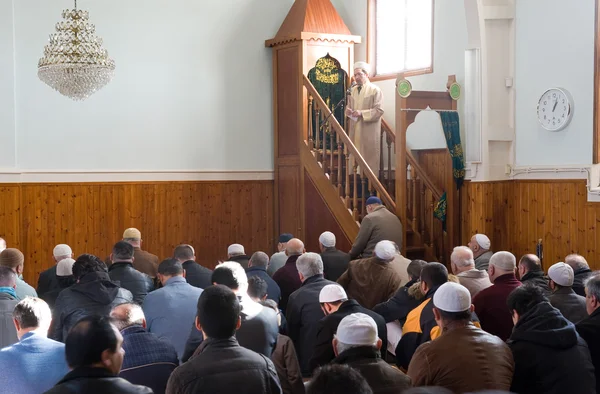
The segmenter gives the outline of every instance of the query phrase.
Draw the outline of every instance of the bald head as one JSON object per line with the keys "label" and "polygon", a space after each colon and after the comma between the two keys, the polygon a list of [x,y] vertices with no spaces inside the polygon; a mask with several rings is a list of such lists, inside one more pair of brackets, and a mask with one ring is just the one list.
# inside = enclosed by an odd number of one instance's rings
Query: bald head
{"label": "bald head", "polygon": [[305,250],[304,247],[304,243],[300,240],[296,238],[294,238],[289,241],[288,242],[286,246],[286,255],[288,256],[299,255],[303,254]]}
{"label": "bald head", "polygon": [[540,259],[536,255],[532,254],[525,254],[520,260],[518,266],[519,273],[521,277],[525,275],[530,272],[537,272],[542,271],[542,267]]}
{"label": "bald head", "polygon": [[142,309],[139,305],[131,303],[124,303],[126,304],[121,304],[114,307],[109,316],[113,319],[113,324],[121,331],[127,328],[135,325],[139,325],[145,328],[146,324],[145,316]]}
{"label": "bald head", "polygon": [[505,251],[502,251],[494,253],[489,262],[488,273],[491,281],[494,282],[497,277],[508,274],[514,274],[516,266],[516,257],[512,253]]}
{"label": "bald head", "polygon": [[473,251],[469,247],[463,246],[455,247],[451,255],[451,267],[454,274],[458,274],[462,272],[471,270],[475,269],[475,265]]}
{"label": "bald head", "polygon": [[573,268],[574,272],[575,270],[584,269],[589,269],[589,265],[585,258],[583,256],[576,254],[571,254],[567,256],[566,257],[564,262]]}

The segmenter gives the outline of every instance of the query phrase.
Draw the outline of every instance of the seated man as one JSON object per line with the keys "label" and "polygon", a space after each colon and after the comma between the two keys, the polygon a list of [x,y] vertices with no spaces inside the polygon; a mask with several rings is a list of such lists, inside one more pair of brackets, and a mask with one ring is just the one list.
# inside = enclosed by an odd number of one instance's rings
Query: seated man
{"label": "seated man", "polygon": [[110,323],[109,318],[101,316],[87,316],[77,322],[67,336],[65,344],[66,361],[71,369],[55,387],[45,393],[50,394],[79,393],[111,393],[134,394],[151,394],[152,390],[146,387],[134,385],[124,379],[117,376],[123,362],[123,351],[122,347],[123,339],[116,327]]}
{"label": "seated man", "polygon": [[52,309],[54,308],[56,301],[60,292],[76,283],[75,279],[72,272],[72,267],[75,262],[75,260],[71,258],[65,258],[57,263],[54,270],[55,276],[53,287],[40,296],[48,305]]}
{"label": "seated man", "polygon": [[585,282],[588,277],[592,275],[592,271],[589,266],[586,259],[582,256],[577,254],[571,254],[565,257],[565,263],[571,266],[574,272],[574,282],[572,287],[576,294],[583,296],[586,296],[585,289]]}
{"label": "seated man", "polygon": [[51,311],[47,304],[39,298],[26,298],[17,304],[13,312],[13,319],[19,342],[9,347],[0,350],[0,378],[0,393],[38,394],[50,389],[69,371],[65,358],[65,344],[48,339],[47,335],[51,320]]}
{"label": "seated man", "polygon": [[44,299],[45,294],[53,290],[59,290],[60,288],[57,279],[57,266],[59,262],[67,258],[72,259],[74,256],[70,246],[65,244],[59,244],[54,247],[53,252],[53,263],[51,267],[40,273],[36,290],[39,297]]}
{"label": "seated man", "polygon": [[264,252],[258,251],[252,255],[248,263],[248,268],[245,270],[249,279],[253,277],[258,277],[265,281],[267,285],[267,298],[279,303],[281,298],[281,291],[278,285],[267,273],[267,268],[269,261],[268,255]]}
{"label": "seated man", "polygon": [[264,301],[269,298],[267,297],[268,293],[268,286],[266,281],[261,278],[257,276],[253,276],[248,278],[248,295],[253,301],[258,302]]}
{"label": "seated man", "polygon": [[147,275],[136,270],[133,265],[134,259],[134,248],[128,242],[120,241],[114,245],[110,258],[112,263],[108,270],[109,275],[112,280],[120,284],[121,287],[128,290],[132,293],[134,302],[141,305],[148,294],[154,289],[153,280]]}
{"label": "seated man", "polygon": [[183,244],[177,246],[175,249],[173,258],[179,261],[185,271],[185,279],[189,285],[202,289],[212,285],[211,281],[212,273],[213,271],[196,262],[195,250],[191,245]]}
{"label": "seated man", "polygon": [[373,257],[352,261],[349,265],[347,271],[336,281],[344,288],[351,299],[355,299],[360,304],[366,308],[371,309],[380,303],[389,300],[401,287],[402,279],[391,263],[397,255],[395,243],[386,240],[378,242],[374,250],[375,256]]}
{"label": "seated man", "polygon": [[319,246],[324,267],[324,276],[326,280],[337,281],[338,279],[346,270],[350,261],[350,255],[335,248],[336,238],[334,234],[328,231],[326,231],[319,236]]}
{"label": "seated man", "polygon": [[550,292],[548,281],[548,277],[546,276],[542,267],[540,259],[534,254],[524,254],[518,264],[518,270],[520,281],[524,284],[530,282],[540,286],[548,295]]}
{"label": "seated man", "polygon": [[273,363],[265,356],[247,349],[239,345],[235,337],[235,332],[242,324],[240,315],[241,307],[236,294],[226,286],[218,285],[206,288],[200,297],[197,308],[196,326],[206,339],[202,344],[196,356],[175,370],[168,381],[167,394],[193,394],[225,392],[227,388],[239,394],[253,394],[257,393],[272,394],[278,394],[282,392]]}
{"label": "seated man", "polygon": [[356,370],[347,365],[329,364],[317,370],[311,381],[307,384],[307,394],[372,394],[374,393],[364,377]]}
{"label": "seated man", "polygon": [[53,314],[53,320],[49,336],[57,341],[64,342],[68,332],[81,318],[92,315],[108,316],[112,308],[119,304],[133,301],[133,297],[130,291],[119,287],[117,283],[111,282],[105,263],[94,255],[85,254],[78,257],[72,268],[77,283],[62,291],[57,298]]}
{"label": "seated man", "polygon": [[[240,300],[242,321],[241,326],[236,332],[236,338],[240,345],[263,355],[270,357],[275,346],[279,330],[276,312],[269,308],[264,307],[251,299],[247,294],[248,284],[246,273],[239,263],[233,262],[226,262],[217,266],[214,270],[212,280],[214,284],[222,284],[233,290]],[[195,325],[190,332],[182,362],[187,361],[192,355],[201,351],[199,347],[203,340],[202,334]]]}
{"label": "seated man", "polygon": [[492,284],[489,278],[487,271],[482,271],[475,268],[473,253],[470,248],[463,246],[455,247],[451,255],[451,264],[452,272],[457,276],[460,283],[469,290],[471,297],[473,297],[480,291],[491,286]]}
{"label": "seated man", "polygon": [[337,332],[333,340],[333,345],[336,357],[332,362],[336,364],[345,364],[359,371],[366,379],[375,394],[394,393],[399,393],[411,387],[411,379],[398,369],[391,366],[380,358],[379,351],[383,343],[378,337],[377,326],[375,322],[370,316],[360,313],[356,313],[347,316],[342,319],[338,327]]}
{"label": "seated man", "polygon": [[559,310],[565,318],[575,324],[581,321],[587,317],[586,304],[586,298],[578,295],[573,291],[572,286],[574,279],[573,269],[568,265],[562,262],[560,262],[551,266],[548,271],[549,281],[549,286],[552,292],[548,297],[551,305]]}
{"label": "seated man", "polygon": [[146,298],[143,305],[143,311],[147,320],[147,330],[173,345],[179,358],[183,358],[186,343],[189,333],[189,327],[195,323],[195,307],[203,290],[191,285],[186,282],[186,273],[178,259],[170,258],[159,263],[157,276],[163,287],[150,293]]}
{"label": "seated man", "polygon": [[24,264],[24,255],[20,250],[12,248],[8,248],[0,252],[0,266],[4,266],[9,268],[15,272],[17,276],[16,283],[16,288],[15,290],[17,299],[21,300],[28,296],[31,297],[38,297],[35,289],[23,280]]}
{"label": "seated man", "polygon": [[595,371],[596,381],[596,393],[600,393],[600,368],[600,275],[594,275],[588,277],[585,284],[586,302],[587,312],[590,316],[575,325],[579,335],[587,342],[591,356]]}
{"label": "seated man", "polygon": [[471,239],[467,246],[472,250],[474,256],[475,262],[475,268],[483,271],[487,271],[488,269],[489,262],[493,253],[490,249],[491,249],[491,241],[486,235],[482,234],[475,234]]}
{"label": "seated man", "polygon": [[474,309],[468,289],[459,284],[448,282],[439,287],[433,297],[433,311],[435,319],[442,332],[440,338],[423,344],[417,349],[408,369],[408,373],[414,386],[434,386],[445,387],[455,393],[477,392],[485,390],[509,390],[512,378],[514,366],[512,354],[508,346],[497,337],[487,333],[471,323],[471,315]]}
{"label": "seated man", "polygon": [[6,347],[15,343],[18,341],[17,333],[13,321],[12,314],[19,301],[17,298],[15,290],[17,277],[13,270],[7,267],[0,266],[0,348]]}
{"label": "seated man", "polygon": [[521,394],[540,393],[550,394],[569,393],[592,393],[596,391],[594,369],[587,344],[577,333],[575,326],[564,318],[559,311],[551,306],[541,288],[531,284],[527,284],[513,290],[508,297],[507,304],[515,326],[509,339],[508,344],[512,351],[515,365],[514,375],[510,391]]}
{"label": "seated man", "polygon": [[342,319],[349,315],[356,313],[362,313],[369,316],[376,322],[378,335],[382,342],[382,351],[384,355],[387,350],[387,329],[384,319],[376,313],[361,306],[354,300],[349,300],[343,288],[336,284],[324,286],[319,295],[319,302],[323,311],[326,316],[319,321],[317,332],[316,344],[310,360],[310,369],[313,370],[332,361],[335,357],[332,341]]}
{"label": "seated man", "polygon": [[240,244],[233,244],[228,247],[227,254],[227,260],[239,263],[244,269],[248,269],[249,260],[249,256],[246,256],[244,246]]}
{"label": "seated man", "polygon": [[285,251],[287,246],[287,242],[294,238],[292,234],[288,233],[284,233],[279,236],[277,248],[279,250],[271,256],[268,266],[267,271],[270,276],[273,277],[274,273],[280,268],[284,266],[288,258]]}
{"label": "seated man", "polygon": [[141,307],[136,304],[129,303],[119,305],[113,308],[110,316],[123,337],[123,347],[125,354],[119,376],[134,384],[146,386],[152,389],[155,394],[165,393],[168,379],[171,374],[179,364],[175,348],[168,342],[160,339],[155,335],[146,331],[146,321]]}
{"label": "seated man", "polygon": [[317,330],[320,321],[325,315],[319,304],[319,296],[322,288],[329,284],[336,284],[323,278],[323,264],[320,255],[313,253],[305,253],[296,262],[297,269],[299,273],[299,277],[302,283],[302,287],[293,293],[290,297],[286,317],[289,336],[292,340],[295,346],[302,371],[303,377],[308,377],[312,374],[309,364],[316,342]]}
{"label": "seated man", "polygon": [[285,252],[288,257],[285,264],[273,274],[273,278],[280,288],[281,292],[281,299],[279,306],[284,313],[286,312],[287,305],[289,297],[292,293],[301,287],[302,283],[299,278],[296,266],[296,261],[305,251],[304,243],[298,239],[294,238],[287,242]]}
{"label": "seated man", "polygon": [[352,260],[356,259],[362,256],[362,258],[368,258],[373,256],[376,245],[383,240],[389,240],[396,243],[400,249],[402,246],[402,240],[403,228],[399,218],[385,207],[382,202],[378,197],[372,196],[366,200],[366,206],[367,214],[363,219],[361,223],[359,232],[349,253]]}

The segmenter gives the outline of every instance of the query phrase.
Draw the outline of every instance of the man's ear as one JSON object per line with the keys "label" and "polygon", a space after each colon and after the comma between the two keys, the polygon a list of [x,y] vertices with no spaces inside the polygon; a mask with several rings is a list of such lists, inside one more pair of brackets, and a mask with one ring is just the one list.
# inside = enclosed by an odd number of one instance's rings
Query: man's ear
{"label": "man's ear", "polygon": [[433,307],[433,312],[434,318],[436,321],[441,320],[441,315],[439,311],[436,307]]}
{"label": "man's ear", "polygon": [[20,329],[20,325],[19,322],[15,319],[14,318],[12,319],[15,326],[17,333]]}
{"label": "man's ear", "polygon": [[202,327],[199,321],[198,315],[197,317],[196,315],[195,322],[195,326],[198,331],[202,331]]}
{"label": "man's ear", "polygon": [[113,260],[113,253],[111,253],[109,259],[112,263]]}
{"label": "man's ear", "polygon": [[600,302],[596,296],[592,295],[591,297],[592,305],[594,308],[598,306],[600,303]]}
{"label": "man's ear", "polygon": [[375,347],[378,349],[376,350],[381,350],[382,345],[382,341],[379,337],[375,345]]}
{"label": "man's ear", "polygon": [[339,354],[338,355],[337,344],[338,342],[336,337],[334,336],[333,340],[332,341],[332,345],[335,356],[337,357]]}
{"label": "man's ear", "polygon": [[145,317],[142,321],[142,326],[145,330],[147,327],[147,323]]}
{"label": "man's ear", "polygon": [[242,323],[241,319],[241,315],[239,318],[238,316],[238,320],[236,324],[236,330],[240,330],[238,329],[240,328]]}
{"label": "man's ear", "polygon": [[469,308],[469,310],[472,314],[473,313],[475,309],[474,304],[471,304]]}
{"label": "man's ear", "polygon": [[185,279],[187,274],[185,269],[184,268],[182,276],[183,276]]}
{"label": "man's ear", "polygon": [[107,349],[105,349],[101,354],[101,361],[104,366],[108,369],[111,369],[112,367],[112,358],[111,356],[113,352],[111,350]]}
{"label": "man's ear", "polygon": [[135,261],[135,257],[133,255],[131,259],[133,263]]}

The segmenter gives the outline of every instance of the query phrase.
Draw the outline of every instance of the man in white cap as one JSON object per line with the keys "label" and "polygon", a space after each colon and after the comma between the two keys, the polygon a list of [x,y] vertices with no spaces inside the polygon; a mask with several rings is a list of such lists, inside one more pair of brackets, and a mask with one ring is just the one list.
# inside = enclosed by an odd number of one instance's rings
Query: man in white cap
{"label": "man in white cap", "polygon": [[376,322],[378,335],[382,342],[382,352],[386,352],[387,346],[387,330],[385,320],[378,314],[361,306],[354,300],[349,300],[343,288],[337,284],[324,286],[319,295],[319,302],[323,311],[326,316],[320,320],[318,325],[316,345],[312,354],[310,362],[310,369],[313,370],[328,363],[335,358],[334,350],[332,345],[332,341],[340,323],[345,317],[355,313],[361,313],[369,316]]}
{"label": "man in white cap", "polygon": [[391,264],[397,254],[396,247],[392,241],[380,241],[375,247],[375,256],[368,258],[350,262],[347,271],[338,279],[338,283],[343,286],[350,298],[354,299],[360,304],[366,308],[371,309],[380,303],[386,301],[392,297],[401,286],[403,280]]}
{"label": "man in white cap", "polygon": [[72,268],[75,260],[71,258],[65,258],[58,262],[56,266],[56,279],[57,287],[52,289],[48,291],[41,297],[49,306],[52,310],[54,308],[56,300],[58,296],[62,290],[68,288],[76,282],[73,276]]}
{"label": "man in white cap", "polygon": [[458,278],[461,285],[465,286],[473,297],[480,291],[491,286],[492,284],[489,278],[487,271],[483,271],[476,269],[472,250],[470,248],[463,246],[455,247],[451,255],[451,267],[452,271]]}
{"label": "man in white cap", "polygon": [[411,379],[398,369],[393,367],[381,359],[379,352],[382,346],[382,341],[378,336],[377,325],[371,316],[361,313],[354,313],[343,318],[339,324],[333,342],[333,346],[336,357],[332,363],[337,364],[345,364],[359,371],[369,384],[374,394],[393,393],[400,393],[411,387]]}
{"label": "man in white cap", "polygon": [[230,244],[227,251],[228,257],[228,261],[233,261],[239,263],[246,271],[248,268],[250,258],[245,252],[244,246],[240,244]]}
{"label": "man in white cap", "polygon": [[346,110],[346,114],[350,119],[350,138],[375,175],[379,173],[380,157],[380,145],[379,141],[381,132],[381,119],[383,115],[383,96],[381,91],[377,85],[370,83],[369,78],[372,68],[365,62],[358,62],[354,64],[354,81],[356,84],[351,90],[351,96]]}
{"label": "man in white cap", "polygon": [[63,244],[59,244],[54,247],[53,252],[53,265],[48,269],[40,273],[37,286],[37,292],[39,297],[45,299],[44,295],[49,292],[60,288],[57,278],[57,263],[68,258],[73,259],[73,252],[69,245]]}
{"label": "man in white cap", "polygon": [[[134,247],[134,258],[133,267],[137,270],[149,276],[154,279],[157,275],[159,260],[158,256],[141,249],[142,241],[141,232],[136,228],[129,228],[124,231],[122,240],[130,244]],[[105,263],[109,268],[112,263],[110,256],[105,259]]]}
{"label": "man in white cap", "polygon": [[562,261],[551,266],[548,271],[549,281],[549,286],[552,292],[548,297],[551,305],[559,310],[565,318],[575,324],[585,319],[588,315],[586,309],[586,301],[585,297],[580,296],[575,293],[572,288],[574,277],[573,269]]}
{"label": "man in white cap", "polygon": [[336,237],[332,232],[326,231],[319,236],[319,246],[324,266],[324,277],[329,280],[333,281],[337,281],[338,279],[346,270],[350,261],[350,255],[337,249],[336,248]]}
{"label": "man in white cap", "polygon": [[475,262],[475,267],[480,270],[487,270],[489,263],[489,261],[493,254],[491,250],[491,241],[486,235],[482,234],[475,234],[471,239],[467,246],[473,251]]}
{"label": "man in white cap", "polygon": [[437,386],[446,388],[456,393],[475,392],[486,390],[509,390],[513,376],[514,364],[511,350],[502,340],[476,327],[471,321],[474,307],[471,303],[471,297],[468,289],[458,283],[448,282],[438,288],[433,297],[433,313],[438,326],[441,330],[441,336],[435,340],[422,344],[415,352],[407,372],[412,380],[413,386]]}
{"label": "man in white cap", "polygon": [[521,286],[521,282],[515,277],[516,259],[512,253],[505,251],[501,251],[494,254],[489,262],[488,274],[493,285],[479,292],[473,299],[473,303],[475,307],[475,311],[481,322],[481,327],[491,334],[496,335],[505,341],[510,337],[514,324],[509,310],[507,306],[508,295],[516,288]]}

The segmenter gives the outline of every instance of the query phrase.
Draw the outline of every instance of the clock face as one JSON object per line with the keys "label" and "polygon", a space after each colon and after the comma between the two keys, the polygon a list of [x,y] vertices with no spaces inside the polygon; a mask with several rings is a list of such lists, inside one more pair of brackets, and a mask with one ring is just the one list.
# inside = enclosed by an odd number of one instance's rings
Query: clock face
{"label": "clock face", "polygon": [[548,90],[540,97],[537,110],[538,120],[545,129],[553,131],[557,131],[562,129],[567,126],[572,116],[572,100],[568,92],[562,89],[556,88]]}

